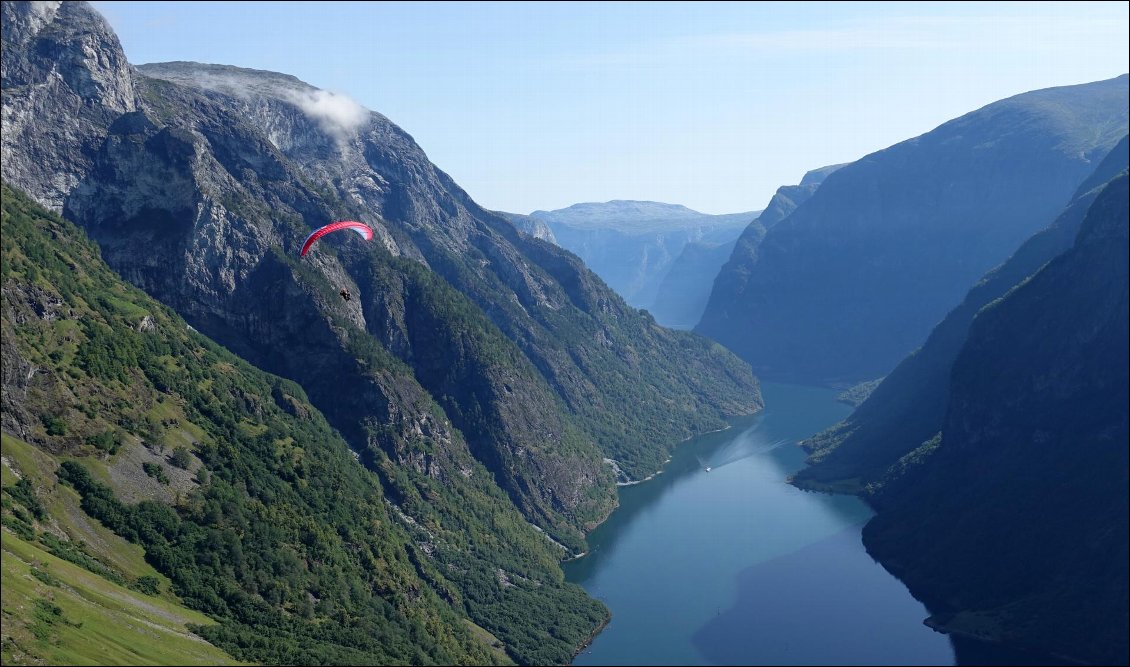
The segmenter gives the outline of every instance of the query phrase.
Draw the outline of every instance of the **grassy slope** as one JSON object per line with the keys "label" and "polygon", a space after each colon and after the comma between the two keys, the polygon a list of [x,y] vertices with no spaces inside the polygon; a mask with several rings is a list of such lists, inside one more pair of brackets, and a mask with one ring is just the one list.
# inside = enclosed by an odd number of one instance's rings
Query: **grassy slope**
{"label": "grassy slope", "polygon": [[233,658],[186,629],[187,624],[211,624],[205,615],[185,608],[169,591],[168,581],[144,561],[141,548],[118,537],[80,512],[75,491],[59,485],[53,471],[57,466],[56,459],[5,433],[2,437],[2,487],[13,488],[22,476],[32,480],[49,517],[40,524],[87,544],[87,552],[130,580],[147,575],[158,578],[161,595],[153,596],[132,590],[49,553],[43,544],[22,539],[5,526],[0,536],[0,567],[4,581],[0,600],[0,661],[6,664],[177,664],[189,665],[238,664]]}

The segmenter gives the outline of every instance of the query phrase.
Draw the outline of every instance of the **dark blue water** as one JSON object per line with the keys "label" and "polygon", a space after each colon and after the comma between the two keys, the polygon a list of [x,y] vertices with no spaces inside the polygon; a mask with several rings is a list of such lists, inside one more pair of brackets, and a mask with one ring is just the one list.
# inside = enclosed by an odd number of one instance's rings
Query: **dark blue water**
{"label": "dark blue water", "polygon": [[736,423],[731,429],[682,444],[662,475],[647,483],[621,489],[620,506],[608,521],[590,535],[591,554],[565,565],[566,576],[610,607],[613,620],[573,664],[924,664],[953,665],[955,657],[948,638],[921,624],[929,614],[901,584],[866,554],[858,533],[872,512],[857,498],[803,492],[784,483],[787,475],[803,466],[804,454],[794,443],[844,418],[850,409],[834,401],[835,391],[764,383],[765,413]]}

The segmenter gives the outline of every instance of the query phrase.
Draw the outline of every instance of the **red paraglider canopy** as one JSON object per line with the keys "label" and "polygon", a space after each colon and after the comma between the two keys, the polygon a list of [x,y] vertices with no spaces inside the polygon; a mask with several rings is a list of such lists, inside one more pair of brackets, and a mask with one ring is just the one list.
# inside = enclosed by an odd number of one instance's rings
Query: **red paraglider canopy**
{"label": "red paraglider canopy", "polygon": [[303,245],[299,255],[304,257],[313,244],[324,236],[337,231],[345,229],[350,229],[361,235],[367,241],[372,239],[374,233],[372,229],[366,225],[362,223],[354,221],[337,221],[315,230],[308,236]]}

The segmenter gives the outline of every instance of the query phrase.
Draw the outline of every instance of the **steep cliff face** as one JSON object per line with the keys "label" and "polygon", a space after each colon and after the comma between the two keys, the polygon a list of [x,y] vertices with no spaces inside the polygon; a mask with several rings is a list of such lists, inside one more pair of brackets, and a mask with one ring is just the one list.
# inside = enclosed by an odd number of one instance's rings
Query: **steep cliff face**
{"label": "steep cliff face", "polygon": [[810,199],[767,233],[753,258],[731,272],[749,273],[725,298],[713,297],[698,329],[736,351],[760,372],[780,378],[833,383],[849,383],[884,376],[918,344],[982,274],[1008,257],[1027,238],[1051,221],[1094,167],[1127,131],[1128,76],[1106,81],[1037,91],[1003,100],[949,122],[928,133],[866,157],[831,174]]}
{"label": "steep cliff face", "polygon": [[[618,299],[568,254],[529,237],[480,207],[430,162],[409,136],[383,117],[286,75],[188,63],[151,64],[131,73],[111,32],[89,45],[116,80],[131,82],[134,106],[86,104],[70,129],[86,161],[73,162],[40,149],[53,140],[5,88],[4,168],[6,177],[85,227],[120,274],[170,304],[200,329],[254,363],[302,382],[314,403],[355,443],[377,442],[392,423],[415,432],[414,395],[386,370],[373,371],[372,357],[395,359],[435,398],[528,517],[572,548],[581,548],[581,531],[605,517],[615,503],[611,471],[600,459],[614,457],[633,477],[654,472],[676,441],[761,406],[755,380],[742,364],[703,339],[662,330]],[[4,47],[30,65],[26,85],[45,109],[73,94],[66,75],[58,93],[44,87],[54,72],[73,67],[70,55],[28,49],[30,28],[15,19],[23,7],[5,5],[5,31],[22,36]],[[293,254],[310,228],[347,216],[376,228],[377,241],[364,247],[353,239],[327,239],[301,262]],[[80,25],[105,23],[80,2],[48,16],[40,32],[78,30]],[[335,294],[343,286],[359,297],[344,303]],[[61,50],[86,48],[69,40]],[[25,123],[9,134],[8,121]]]}
{"label": "steep cliff face", "polygon": [[526,233],[534,237],[553,244],[558,245],[558,242],[549,226],[542,220],[526,215],[497,211],[493,212],[502,217],[515,226],[518,230]]}
{"label": "steep cliff face", "polygon": [[0,57],[0,82],[4,94],[2,114],[2,159],[5,172],[24,175],[23,187],[39,201],[59,212],[65,199],[88,170],[109,125],[120,115],[136,110],[137,104],[132,72],[113,31],[102,17],[80,3],[58,2],[6,2],[2,4],[4,35]]}
{"label": "steep cliff face", "polygon": [[1096,196],[1072,247],[977,314],[954,364],[948,389],[948,407],[938,436],[902,459],[900,469],[874,497],[879,513],[863,530],[868,549],[928,604],[937,625],[1096,664],[1119,664],[1127,662],[1128,454],[1128,285],[1129,182],[1125,171]]}
{"label": "steep cliff face", "polygon": [[984,276],[932,332],[922,347],[901,362],[846,420],[801,444],[811,453],[809,467],[797,473],[793,481],[799,486],[853,490],[881,486],[885,477],[900,459],[942,430],[953,364],[968,336],[970,327],[979,310],[1006,293],[1049,261],[1071,247],[1088,210],[1105,184],[1128,166],[1128,138],[1124,137],[1079,188],[1069,205],[1050,226],[1031,237],[1007,261]]}

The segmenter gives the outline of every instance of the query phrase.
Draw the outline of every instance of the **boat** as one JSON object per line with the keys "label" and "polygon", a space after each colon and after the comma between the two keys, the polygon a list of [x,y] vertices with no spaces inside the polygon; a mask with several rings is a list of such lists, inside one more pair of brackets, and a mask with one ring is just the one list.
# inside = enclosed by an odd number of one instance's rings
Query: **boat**
{"label": "boat", "polygon": [[708,466],[704,468],[706,472],[710,472],[711,471],[711,467]]}

